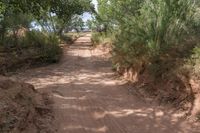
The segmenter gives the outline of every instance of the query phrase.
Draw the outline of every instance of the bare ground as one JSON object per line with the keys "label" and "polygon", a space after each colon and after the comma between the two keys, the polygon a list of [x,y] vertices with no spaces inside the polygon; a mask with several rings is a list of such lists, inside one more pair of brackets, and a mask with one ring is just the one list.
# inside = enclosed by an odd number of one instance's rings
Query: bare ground
{"label": "bare ground", "polygon": [[62,61],[58,64],[40,68],[32,69],[13,76],[14,79],[20,79],[34,85],[40,92],[48,92],[52,94],[54,99],[55,123],[51,128],[57,128],[57,133],[200,133],[200,127],[197,123],[191,122],[185,119],[182,113],[163,107],[153,104],[143,102],[138,96],[131,95],[128,91],[130,86],[125,82],[115,76],[109,59],[104,55],[107,53],[100,50],[92,50],[91,48],[90,35],[88,34],[87,36],[79,38],[72,46],[64,49],[64,55]]}
{"label": "bare ground", "polygon": [[33,86],[29,84],[21,82],[16,82],[4,77],[0,76],[0,133],[53,133],[55,132],[54,128],[49,128],[51,127],[53,123],[54,117],[52,110],[52,101],[50,96],[44,93],[42,94],[35,90]]}

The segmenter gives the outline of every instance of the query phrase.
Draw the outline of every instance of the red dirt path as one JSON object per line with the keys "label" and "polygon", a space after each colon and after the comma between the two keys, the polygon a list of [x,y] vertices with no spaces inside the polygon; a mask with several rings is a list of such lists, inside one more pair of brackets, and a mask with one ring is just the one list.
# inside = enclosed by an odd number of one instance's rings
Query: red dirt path
{"label": "red dirt path", "polygon": [[142,102],[139,98],[128,93],[128,86],[125,81],[120,80],[117,78],[112,70],[111,63],[108,58],[104,57],[105,53],[99,50],[91,50],[90,34],[80,38],[70,47],[64,49],[64,55],[62,61],[58,64],[40,68],[32,69],[14,76],[13,78],[17,78],[32,84],[40,91],[46,91],[52,93],[55,102],[54,104],[56,123],[55,127],[59,128],[56,132],[61,133],[200,133],[200,127],[194,124],[191,124],[181,117],[183,115],[172,110],[163,108],[156,105],[149,104]]}

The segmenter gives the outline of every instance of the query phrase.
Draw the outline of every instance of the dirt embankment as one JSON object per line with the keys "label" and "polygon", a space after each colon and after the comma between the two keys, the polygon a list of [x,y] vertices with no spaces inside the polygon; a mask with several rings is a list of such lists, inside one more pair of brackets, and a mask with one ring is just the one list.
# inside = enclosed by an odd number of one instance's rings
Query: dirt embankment
{"label": "dirt embankment", "polygon": [[4,77],[0,77],[0,132],[3,133],[36,133],[40,132],[45,133],[54,133],[54,132],[50,127],[52,123],[53,118],[53,114],[51,106],[52,102],[48,99],[50,99],[48,95],[37,92],[32,85],[26,83],[22,83],[16,82]]}
{"label": "dirt embankment", "polygon": [[155,67],[149,66],[142,66],[136,69],[132,68],[125,70],[121,70],[121,74],[127,79],[131,81],[132,87],[128,90],[132,93],[136,95],[142,99],[149,102],[157,102],[161,105],[166,105],[177,108],[181,111],[184,111],[186,116],[194,116],[199,115],[200,109],[199,102],[200,104],[200,84],[199,79],[196,78],[192,76],[190,76],[190,72],[188,71],[181,70],[177,69],[175,65],[170,60],[171,64],[171,65],[165,63],[158,67],[159,66],[152,66]]}
{"label": "dirt embankment", "polygon": [[38,52],[36,49],[30,48],[29,49],[21,50],[19,51],[15,49],[11,50],[6,50],[2,49],[0,52],[0,74],[6,74],[8,72],[15,71],[21,69],[25,69],[31,66],[36,66],[40,64],[40,65],[45,63],[42,63],[42,59],[38,53],[39,53],[39,49]]}

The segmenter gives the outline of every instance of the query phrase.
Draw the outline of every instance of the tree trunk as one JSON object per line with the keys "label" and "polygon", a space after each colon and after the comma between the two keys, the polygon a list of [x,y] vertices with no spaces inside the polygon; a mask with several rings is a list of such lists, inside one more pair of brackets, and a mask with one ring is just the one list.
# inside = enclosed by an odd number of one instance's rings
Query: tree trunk
{"label": "tree trunk", "polygon": [[57,36],[62,36],[64,28],[63,27],[59,29],[57,34],[59,35]]}
{"label": "tree trunk", "polygon": [[4,24],[2,24],[2,28],[0,30],[0,39],[2,40],[0,40],[3,46],[4,44],[5,37],[6,29],[6,28]]}

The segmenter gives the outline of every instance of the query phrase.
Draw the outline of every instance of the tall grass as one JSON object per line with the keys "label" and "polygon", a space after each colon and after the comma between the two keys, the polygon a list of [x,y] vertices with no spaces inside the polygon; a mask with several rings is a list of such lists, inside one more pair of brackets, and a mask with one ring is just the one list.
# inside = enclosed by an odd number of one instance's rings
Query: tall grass
{"label": "tall grass", "polygon": [[[59,38],[54,34],[45,33],[38,31],[26,31],[23,35],[16,37],[19,39],[13,39],[13,35],[7,35],[3,43],[4,45],[3,47],[9,51],[15,50],[14,51],[22,52],[22,53],[27,51],[27,49],[31,49],[35,52],[34,56],[37,56],[37,58],[43,62],[55,62],[59,61],[60,56],[62,51],[59,45]],[[33,55],[31,55],[29,56],[33,56]]]}
{"label": "tall grass", "polygon": [[26,44],[28,48],[29,47],[31,46],[37,48],[39,51],[39,55],[44,62],[55,62],[59,61],[59,60],[61,53],[61,48],[59,46],[59,38],[54,34],[49,34],[36,31],[29,31],[31,32],[27,32],[23,42],[24,47]]}
{"label": "tall grass", "polygon": [[190,0],[145,0],[138,8],[135,14],[125,13],[124,14],[123,22],[119,17],[118,23],[119,31],[116,36],[115,46],[114,53],[115,62],[122,65],[129,66],[133,65],[139,62],[148,60],[153,57],[157,57],[168,49],[177,45],[180,40],[182,40],[182,37],[187,34],[188,30],[189,30],[187,26],[193,16],[194,12],[194,2]]}

